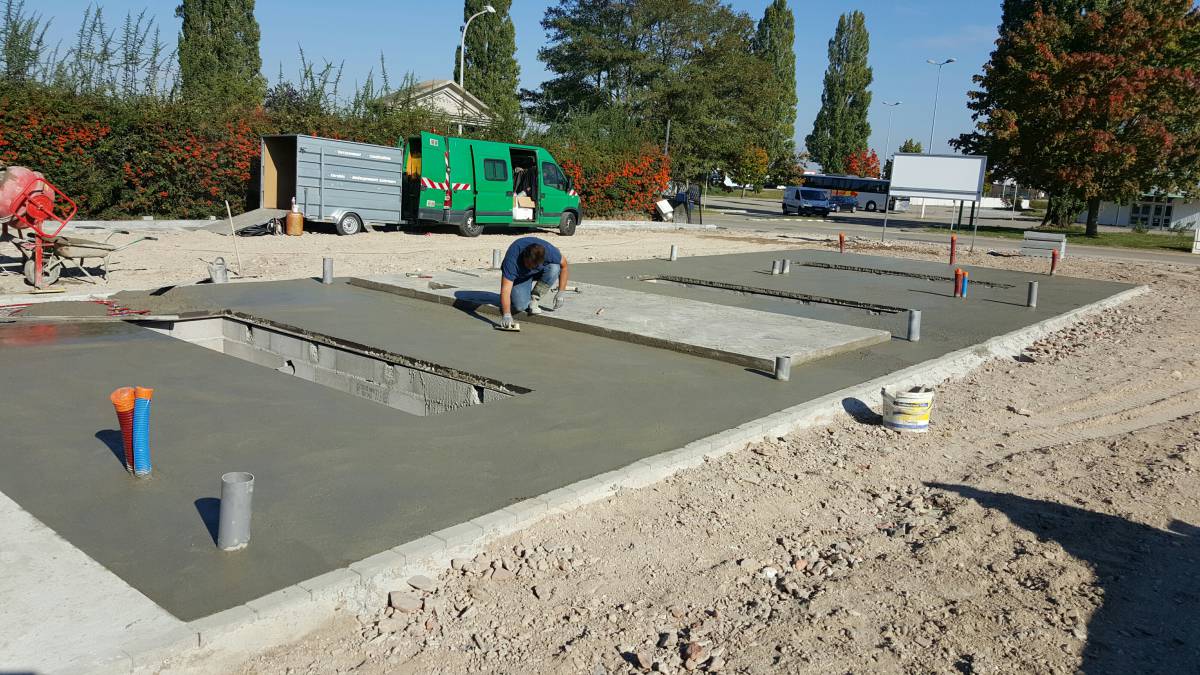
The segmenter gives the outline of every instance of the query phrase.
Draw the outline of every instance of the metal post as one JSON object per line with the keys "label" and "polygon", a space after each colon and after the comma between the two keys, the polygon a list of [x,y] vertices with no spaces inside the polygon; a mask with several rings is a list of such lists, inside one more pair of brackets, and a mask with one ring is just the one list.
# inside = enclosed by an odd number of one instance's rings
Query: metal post
{"label": "metal post", "polygon": [[955,225],[951,227],[952,233],[956,227],[961,227],[964,208],[964,202],[961,200],[959,200],[959,208],[957,217]]}
{"label": "metal post", "polygon": [[782,259],[781,274],[785,275],[790,273],[790,267],[791,263],[790,259]]}
{"label": "metal post", "polygon": [[[482,11],[478,12],[467,19],[462,28],[461,32],[459,56],[459,87],[465,90],[464,80],[465,82],[465,38],[466,32],[469,26],[474,19],[486,13],[495,13],[495,9],[489,3]],[[458,132],[461,136],[463,127],[460,121],[458,125]],[[460,108],[460,120],[463,116],[464,110]]]}
{"label": "metal post", "polygon": [[1039,284],[1037,281],[1028,281],[1027,302],[1026,306],[1032,308],[1037,308]]}
{"label": "metal post", "polygon": [[922,314],[920,310],[909,309],[908,314],[907,339],[911,342],[916,342],[920,340],[921,318]]}
{"label": "metal post", "polygon": [[777,356],[775,359],[775,363],[774,376],[776,380],[783,381],[788,381],[790,378],[791,356]]}
{"label": "metal post", "polygon": [[501,251],[498,249],[492,249],[492,260],[491,269],[494,270],[500,269],[501,265]]}
{"label": "metal post", "polygon": [[249,543],[253,493],[255,477],[249,472],[230,472],[222,476],[220,508],[217,543],[219,548],[226,551],[234,551],[246,547]]}
{"label": "metal post", "polygon": [[323,261],[322,284],[329,285],[333,283],[333,257],[324,257]]}
{"label": "metal post", "polygon": [[669,256],[669,261],[676,261],[678,257],[678,249],[677,245],[672,244],[670,247]]}
{"label": "metal post", "polygon": [[972,202],[969,219],[972,227],[972,237],[969,252],[973,253],[977,231],[976,214],[976,202]]}
{"label": "metal post", "polygon": [[1014,192],[1012,209],[1010,215],[1010,222],[1015,219],[1015,212],[1019,199],[1019,183],[1015,184]]}

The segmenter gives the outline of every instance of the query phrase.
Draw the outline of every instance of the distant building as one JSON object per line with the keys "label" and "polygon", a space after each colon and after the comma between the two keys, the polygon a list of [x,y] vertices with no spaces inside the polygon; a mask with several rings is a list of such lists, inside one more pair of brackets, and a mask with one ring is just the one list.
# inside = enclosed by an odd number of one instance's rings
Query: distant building
{"label": "distant building", "polygon": [[487,127],[492,123],[493,117],[489,107],[452,80],[428,80],[416,84],[411,89],[387,95],[384,99],[391,105],[404,104],[427,109],[446,116],[452,123],[475,127]]}
{"label": "distant building", "polygon": [[[1099,213],[1098,224],[1125,227],[1140,227],[1148,229],[1196,229],[1200,224],[1200,199],[1177,193],[1169,194],[1159,194],[1147,193],[1131,203],[1102,202]],[[1087,215],[1086,209],[1077,218],[1077,223],[1086,223]]]}

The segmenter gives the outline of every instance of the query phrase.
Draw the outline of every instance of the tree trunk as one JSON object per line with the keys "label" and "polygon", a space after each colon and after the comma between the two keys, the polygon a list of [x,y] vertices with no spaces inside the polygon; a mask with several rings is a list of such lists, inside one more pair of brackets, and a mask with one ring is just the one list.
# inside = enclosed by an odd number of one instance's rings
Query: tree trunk
{"label": "tree trunk", "polygon": [[1098,236],[1098,217],[1101,201],[1100,197],[1090,197],[1087,202],[1088,209],[1085,234],[1090,237],[1094,237]]}
{"label": "tree trunk", "polygon": [[1048,197],[1047,206],[1040,224],[1038,228],[1045,228],[1050,221],[1052,213],[1054,213],[1055,200],[1055,196],[1052,192]]}
{"label": "tree trunk", "polygon": [[743,198],[745,197],[746,189],[745,184],[743,184],[741,188],[741,197]]}

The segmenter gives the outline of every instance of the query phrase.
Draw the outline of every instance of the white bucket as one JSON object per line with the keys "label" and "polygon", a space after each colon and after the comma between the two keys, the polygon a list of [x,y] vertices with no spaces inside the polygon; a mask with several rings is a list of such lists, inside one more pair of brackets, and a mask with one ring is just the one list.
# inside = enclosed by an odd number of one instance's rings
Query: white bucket
{"label": "white bucket", "polygon": [[923,433],[928,430],[930,414],[933,401],[934,389],[922,386],[915,386],[903,392],[891,393],[885,387],[882,391],[883,409],[883,422],[885,427],[899,431]]}

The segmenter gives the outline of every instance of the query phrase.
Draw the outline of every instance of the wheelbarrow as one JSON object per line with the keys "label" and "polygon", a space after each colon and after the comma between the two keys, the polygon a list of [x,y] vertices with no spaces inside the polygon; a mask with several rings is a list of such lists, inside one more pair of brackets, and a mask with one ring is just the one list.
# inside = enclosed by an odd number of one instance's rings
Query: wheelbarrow
{"label": "wheelbarrow", "polygon": [[13,242],[22,257],[21,265],[26,281],[36,287],[44,287],[56,283],[65,267],[74,266],[80,270],[88,282],[96,284],[96,278],[85,268],[85,262],[89,259],[98,259],[98,264],[103,273],[102,278],[107,281],[109,259],[111,255],[146,240],[157,240],[152,236],[143,236],[120,245],[109,242],[115,234],[132,234],[127,230],[114,230],[102,241],[95,241],[76,237],[58,236],[43,238],[42,243],[44,252],[49,254],[43,265],[41,284],[38,283],[35,255],[37,243],[34,239],[14,238]]}

